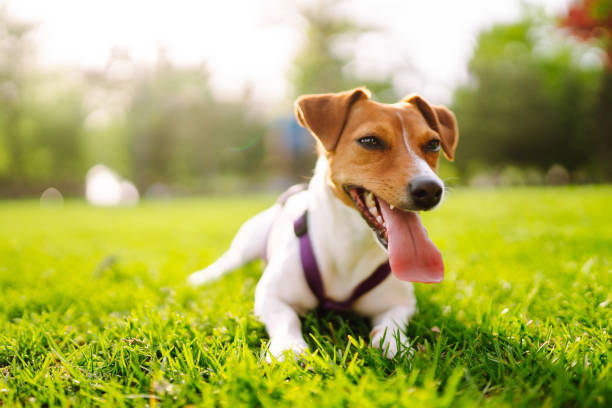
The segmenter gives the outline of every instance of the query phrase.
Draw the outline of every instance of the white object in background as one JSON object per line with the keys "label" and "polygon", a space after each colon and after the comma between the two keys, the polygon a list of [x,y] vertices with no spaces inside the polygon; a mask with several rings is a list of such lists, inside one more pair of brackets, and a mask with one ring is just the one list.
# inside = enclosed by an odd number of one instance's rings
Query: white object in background
{"label": "white object in background", "polygon": [[93,205],[102,206],[135,205],[139,202],[139,194],[134,184],[129,181],[121,179],[118,174],[103,164],[99,164],[92,167],[87,173],[85,195],[88,202]]}
{"label": "white object in background", "polygon": [[40,206],[46,208],[62,208],[64,203],[63,196],[60,191],[53,187],[49,187],[41,194],[40,201]]}
{"label": "white object in background", "polygon": [[121,196],[121,204],[126,205],[137,205],[139,201],[139,193],[135,185],[131,182],[126,180],[122,180],[120,184]]}

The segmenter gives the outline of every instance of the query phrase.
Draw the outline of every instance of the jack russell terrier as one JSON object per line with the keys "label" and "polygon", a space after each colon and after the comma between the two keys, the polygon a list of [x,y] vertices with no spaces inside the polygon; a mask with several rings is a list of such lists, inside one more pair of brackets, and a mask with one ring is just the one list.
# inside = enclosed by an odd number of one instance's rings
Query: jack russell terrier
{"label": "jack russell terrier", "polygon": [[372,320],[371,344],[381,349],[387,358],[410,349],[404,328],[417,309],[412,282],[438,283],[443,280],[444,266],[440,252],[430,240],[416,212],[435,208],[443,197],[444,185],[436,173],[441,149],[448,160],[452,160],[458,140],[458,130],[454,114],[443,106],[431,105],[418,95],[411,95],[396,104],[381,104],[372,100],[367,89],[360,88],[345,92],[301,96],[295,103],[295,114],[299,123],[310,131],[316,140],[319,157],[310,184],[302,191],[292,191],[280,202],[250,219],[240,228],[228,251],[208,267],[191,275],[188,282],[199,285],[217,278],[258,257],[268,261],[255,293],[255,314],[264,323],[270,338],[267,360],[282,359],[286,350],[300,355],[308,348],[301,331],[299,315],[317,307],[339,310],[351,310]]}

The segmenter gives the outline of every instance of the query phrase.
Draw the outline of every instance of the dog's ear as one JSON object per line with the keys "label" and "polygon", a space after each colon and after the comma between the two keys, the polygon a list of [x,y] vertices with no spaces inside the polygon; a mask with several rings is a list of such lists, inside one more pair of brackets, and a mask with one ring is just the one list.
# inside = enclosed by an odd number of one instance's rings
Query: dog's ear
{"label": "dog's ear", "polygon": [[311,132],[328,152],[335,150],[349,114],[352,105],[357,101],[361,99],[369,99],[370,93],[366,88],[358,88],[353,90],[337,93],[305,95],[298,98],[294,103],[295,111],[295,115],[300,125],[310,130]]}
{"label": "dog's ear", "polygon": [[416,94],[411,94],[403,99],[404,102],[413,104],[418,108],[431,128],[440,134],[441,143],[444,154],[448,160],[453,161],[454,157],[454,153],[458,142],[459,134],[456,119],[453,113],[445,107],[440,105],[431,105],[420,96]]}

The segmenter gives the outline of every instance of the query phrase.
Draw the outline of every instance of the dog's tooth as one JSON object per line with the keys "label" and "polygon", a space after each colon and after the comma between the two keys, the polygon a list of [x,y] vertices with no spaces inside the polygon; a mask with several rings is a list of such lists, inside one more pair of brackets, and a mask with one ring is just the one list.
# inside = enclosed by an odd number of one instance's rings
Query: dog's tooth
{"label": "dog's tooth", "polygon": [[369,212],[373,214],[374,216],[377,212],[377,208],[374,206],[370,206],[372,207],[368,207]]}
{"label": "dog's tooth", "polygon": [[394,205],[390,204],[390,209],[393,210],[394,209]]}
{"label": "dog's tooth", "polygon": [[376,206],[373,195],[373,193],[368,191],[365,195],[365,201],[368,208]]}
{"label": "dog's tooth", "polygon": [[377,221],[381,224],[382,224],[383,220],[381,216],[379,214],[376,218]]}

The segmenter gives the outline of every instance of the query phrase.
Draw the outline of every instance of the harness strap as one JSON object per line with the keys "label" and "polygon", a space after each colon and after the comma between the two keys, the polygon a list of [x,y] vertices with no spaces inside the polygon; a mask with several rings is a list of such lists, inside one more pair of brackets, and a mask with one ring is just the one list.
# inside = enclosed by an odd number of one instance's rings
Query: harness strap
{"label": "harness strap", "polygon": [[347,299],[343,301],[338,301],[331,299],[326,296],[320,272],[315,257],[311,241],[308,234],[307,221],[307,209],[301,216],[294,221],[294,231],[299,240],[301,263],[307,283],[309,287],[318,300],[321,307],[325,309],[339,311],[345,311],[349,309],[353,302],[361,296],[375,287],[388,277],[391,271],[388,261],[382,264],[367,278],[358,284]]}

